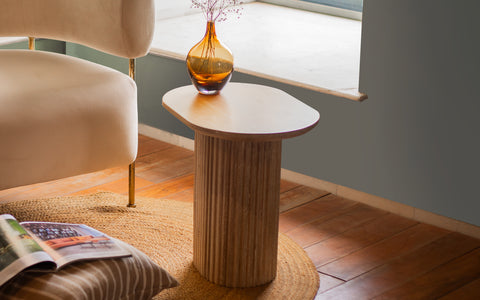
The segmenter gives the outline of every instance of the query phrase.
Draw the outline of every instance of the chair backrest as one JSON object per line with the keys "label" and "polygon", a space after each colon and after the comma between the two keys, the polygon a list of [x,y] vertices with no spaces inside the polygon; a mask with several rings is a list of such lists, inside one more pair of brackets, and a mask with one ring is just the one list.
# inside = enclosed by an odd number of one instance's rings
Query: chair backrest
{"label": "chair backrest", "polygon": [[155,21],[154,0],[2,0],[0,10],[0,36],[29,36],[62,40],[82,44],[110,54],[128,58],[133,58],[144,56],[148,51],[153,37]]}

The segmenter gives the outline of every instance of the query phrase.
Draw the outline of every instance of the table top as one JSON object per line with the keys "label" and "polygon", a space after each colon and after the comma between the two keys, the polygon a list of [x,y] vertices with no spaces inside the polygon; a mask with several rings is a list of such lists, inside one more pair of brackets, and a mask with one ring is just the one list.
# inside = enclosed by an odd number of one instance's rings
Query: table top
{"label": "table top", "polygon": [[176,117],[192,129],[206,135],[231,139],[283,139],[300,135],[311,129],[318,123],[320,116],[318,112],[290,95],[278,89],[261,85],[229,82],[218,95],[207,96],[199,94],[193,85],[177,88],[166,93],[163,98],[163,106]]}

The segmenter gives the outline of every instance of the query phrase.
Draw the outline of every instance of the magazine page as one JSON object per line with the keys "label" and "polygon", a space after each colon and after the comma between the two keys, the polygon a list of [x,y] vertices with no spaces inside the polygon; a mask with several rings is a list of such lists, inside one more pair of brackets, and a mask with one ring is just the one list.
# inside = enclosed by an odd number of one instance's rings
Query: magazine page
{"label": "magazine page", "polygon": [[58,269],[73,261],[90,259],[120,257],[132,255],[128,251],[121,247],[113,240],[105,234],[86,225],[80,224],[53,223],[51,222],[22,222],[21,224],[37,241],[44,250],[56,261]]}
{"label": "magazine page", "polygon": [[54,270],[55,268],[55,264],[50,256],[46,253],[43,250],[27,231],[23,228],[13,216],[5,214],[0,216],[0,286],[25,269],[43,262],[50,262],[47,269]]}

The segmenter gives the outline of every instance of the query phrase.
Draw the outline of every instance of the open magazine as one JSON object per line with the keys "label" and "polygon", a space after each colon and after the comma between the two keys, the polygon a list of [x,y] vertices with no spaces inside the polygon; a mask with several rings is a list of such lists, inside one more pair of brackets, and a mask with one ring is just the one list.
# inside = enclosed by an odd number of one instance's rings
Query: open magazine
{"label": "open magazine", "polygon": [[53,272],[74,261],[103,258],[108,258],[130,256],[130,252],[120,246],[112,239],[106,235],[88,226],[80,224],[74,224],[43,222],[19,222],[11,215],[5,214],[0,216],[0,286],[18,274],[23,271],[32,271]]}

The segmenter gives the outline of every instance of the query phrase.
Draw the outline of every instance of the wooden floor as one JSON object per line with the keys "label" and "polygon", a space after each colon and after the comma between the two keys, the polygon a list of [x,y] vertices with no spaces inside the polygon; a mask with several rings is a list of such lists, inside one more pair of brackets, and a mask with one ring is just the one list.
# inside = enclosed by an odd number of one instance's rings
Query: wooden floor
{"label": "wooden floor", "polygon": [[[280,229],[304,248],[316,266],[320,277],[320,287],[316,299],[480,299],[480,240],[414,221],[359,203],[338,197],[326,192],[288,182],[282,180]],[[183,201],[193,201],[193,152],[146,137],[140,136],[136,187],[138,196],[161,197]],[[0,191],[0,201],[6,201],[66,195],[74,195],[105,191],[127,194],[127,166],[47,183]]]}

